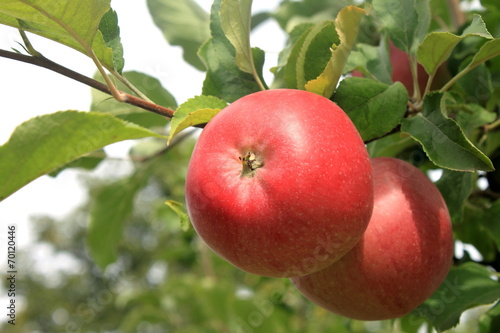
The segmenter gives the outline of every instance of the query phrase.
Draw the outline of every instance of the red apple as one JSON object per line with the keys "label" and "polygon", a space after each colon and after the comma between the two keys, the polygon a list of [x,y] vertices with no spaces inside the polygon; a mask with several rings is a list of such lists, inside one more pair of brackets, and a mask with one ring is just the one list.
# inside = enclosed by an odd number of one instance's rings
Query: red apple
{"label": "red apple", "polygon": [[366,228],[370,218],[373,204],[373,189],[370,160],[363,142],[354,125],[343,111],[329,99],[304,91],[288,89],[277,89],[263,91],[245,96],[224,109],[209,122],[201,134],[193,152],[188,168],[186,183],[186,200],[188,212],[195,230],[214,252],[244,271],[270,277],[286,277],[304,275],[324,268],[340,258],[358,242]]}
{"label": "red apple", "polygon": [[294,284],[308,299],[330,311],[349,318],[363,320],[381,320],[400,317],[408,313],[426,300],[439,286],[444,280],[452,264],[453,248],[453,239],[450,219],[447,207],[438,189],[420,170],[408,163],[394,158],[377,158],[372,160],[375,199],[373,213],[368,228],[359,243],[341,259],[325,269],[307,276],[291,279]]}

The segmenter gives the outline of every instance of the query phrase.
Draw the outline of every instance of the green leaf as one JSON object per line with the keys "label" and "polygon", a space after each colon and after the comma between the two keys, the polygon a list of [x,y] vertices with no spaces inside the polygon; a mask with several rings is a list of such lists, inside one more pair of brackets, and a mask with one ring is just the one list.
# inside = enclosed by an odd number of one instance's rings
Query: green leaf
{"label": "green leaf", "polygon": [[[121,119],[132,122],[144,127],[150,128],[159,126],[162,127],[168,123],[167,119],[158,115],[135,106],[125,103],[120,103],[108,95],[95,89],[92,92],[91,110],[109,113]],[[123,73],[123,76],[139,90],[156,104],[175,109],[177,105],[175,98],[162,85],[158,79],[143,73],[132,71]],[[119,81],[116,86],[121,90],[132,94],[132,91]],[[102,76],[97,72],[95,79],[103,82]]]}
{"label": "green leaf", "polygon": [[360,133],[364,141],[368,141],[380,137],[389,132],[399,124],[405,115],[408,98],[408,94],[405,88],[401,83],[397,82],[390,86],[370,79],[354,77],[350,77],[342,80],[334,95],[333,99],[347,114],[351,119]]}
{"label": "green leaf", "polygon": [[425,69],[428,74],[434,74],[440,65],[444,63],[449,58],[451,53],[457,44],[463,39],[469,36],[478,36],[486,38],[493,38],[487,30],[481,17],[475,14],[471,23],[463,32],[460,36],[447,32],[433,32],[427,35],[423,41],[419,46],[417,52],[417,60]]}
{"label": "green leaf", "polygon": [[500,331],[500,302],[496,302],[498,303],[488,311],[481,316],[479,320],[479,333],[492,333]]}
{"label": "green leaf", "polygon": [[185,207],[184,205],[176,201],[170,200],[169,200],[164,203],[169,207],[177,214],[180,219],[180,221],[181,229],[185,232],[187,232],[191,227],[191,223]]}
{"label": "green leaf", "polygon": [[390,84],[392,83],[392,66],[390,60],[389,51],[386,43],[382,41],[379,46],[374,46],[366,44],[357,44],[356,50],[353,50],[350,55],[344,71],[346,73],[350,72],[354,70],[359,70],[364,76],[373,78],[383,83]]}
{"label": "green leaf", "polygon": [[499,55],[500,55],[500,37],[489,41],[482,45],[478,52],[474,56],[471,62],[466,69],[471,69],[486,61],[491,59]]}
{"label": "green leaf", "polygon": [[[454,91],[464,96],[469,103],[474,103],[478,106],[485,106],[492,99],[493,89],[493,84],[490,72],[485,63],[481,63],[468,71],[457,80],[454,86]],[[460,64],[460,69],[468,63],[470,62],[470,58],[469,58]]]}
{"label": "green leaf", "polygon": [[[218,97],[229,102],[233,102],[241,97],[257,91],[261,90],[261,87],[253,75],[243,71],[236,65],[236,52],[234,47],[227,38],[222,28],[219,14],[220,10],[221,0],[216,0],[213,4],[211,12],[210,29],[212,37],[202,45],[198,52],[199,55],[207,69],[206,77],[204,81],[202,91],[203,95],[210,95]],[[257,73],[262,73],[262,66],[264,62],[264,51],[254,48],[252,50]]]}
{"label": "green leaf", "polygon": [[252,0],[222,0],[220,10],[220,23],[225,35],[234,47],[236,55],[235,56],[236,64],[240,70],[251,74],[255,71],[250,43],[250,29]]}
{"label": "green leaf", "polygon": [[472,134],[474,130],[489,123],[493,122],[496,118],[496,113],[489,111],[477,104],[467,104],[463,105],[464,111],[458,113],[456,119],[461,128],[463,129],[466,134]]}
{"label": "green leaf", "polygon": [[334,91],[341,76],[343,68],[347,62],[348,57],[355,42],[358,34],[361,17],[366,14],[363,9],[353,6],[348,6],[340,11],[335,21],[335,29],[340,41],[339,45],[332,44],[331,57],[328,62],[322,73],[316,78],[307,82],[304,88],[308,91],[313,92],[325,97],[330,98]]}
{"label": "green leaf", "polygon": [[205,66],[198,57],[197,51],[206,40],[210,38],[209,21],[209,15],[193,0],[148,0],[147,3],[149,10],[154,22],[163,33],[168,42],[172,45],[177,45],[182,47],[184,60],[199,70],[205,70]]}
{"label": "green leaf", "polygon": [[134,124],[129,123],[116,118],[111,115],[92,112],[65,111],[42,116],[31,119],[17,127],[8,141],[0,147],[0,178],[2,182],[0,186],[0,200],[4,199],[36,178],[53,171],[78,158],[112,143],[130,139],[135,139],[152,136],[161,137],[157,134]]}
{"label": "green leaf", "polygon": [[104,270],[107,265],[116,261],[116,248],[122,237],[125,222],[132,212],[134,207],[133,202],[138,190],[145,185],[148,178],[148,173],[139,171],[130,177],[118,181],[105,186],[98,191],[93,197],[93,202],[90,211],[90,220],[88,228],[87,240],[87,244],[91,256],[99,267]]}
{"label": "green leaf", "polygon": [[[89,56],[92,51],[100,62],[109,69],[114,68],[114,59],[117,59],[118,51],[114,55],[114,50],[106,45],[102,32],[99,30],[101,19],[110,9],[110,0],[83,0],[79,1],[61,0],[46,1],[42,0],[14,0],[12,1],[3,1],[0,7],[0,24],[6,24],[48,38],[77,50]],[[107,41],[109,42],[109,31],[104,31]]]}
{"label": "green leaf", "polygon": [[430,11],[429,0],[373,0],[372,4],[376,15],[380,22],[383,31],[387,32],[395,46],[409,54],[413,53],[412,51],[426,34],[430,23]]}
{"label": "green leaf", "polygon": [[422,113],[410,118],[403,119],[401,130],[407,133],[420,143],[431,161],[438,166],[452,170],[473,172],[478,170],[489,171],[493,170],[493,165],[486,155],[485,155],[469,141],[457,123],[453,120],[444,116],[441,110],[442,108],[441,101],[444,94],[438,93],[432,93],[425,97]]}
{"label": "green leaf", "polygon": [[444,198],[450,213],[453,223],[458,223],[462,222],[463,217],[464,205],[466,201],[473,189],[473,173],[460,172],[444,169],[441,178],[436,183],[436,184]]}
{"label": "green leaf", "polygon": [[483,20],[481,16],[478,14],[474,14],[470,25],[464,29],[461,36],[475,35],[490,39],[493,38],[493,37],[487,29],[486,25]]}
{"label": "green leaf", "polygon": [[416,142],[412,138],[408,136],[402,136],[401,133],[395,133],[376,140],[372,141],[366,145],[371,158],[382,157],[396,157],[404,151],[415,146]]}
{"label": "green leaf", "polygon": [[[496,245],[491,233],[484,224],[485,210],[477,206],[474,206],[471,202],[467,202],[463,207],[463,215],[461,218],[459,223],[454,220],[453,228],[455,239],[462,241],[464,243],[472,245],[481,255],[484,261],[486,262],[495,260],[497,250]],[[468,253],[465,254],[469,257]]]}
{"label": "green leaf", "polygon": [[[315,26],[310,26],[305,24],[296,27],[293,32],[299,31],[299,32],[303,31],[299,38],[293,43],[293,47],[289,52],[285,65],[283,67],[283,77],[287,88],[298,89],[299,87],[298,78],[304,76],[303,68],[298,66],[298,60],[307,38],[312,31],[317,30],[319,24]],[[327,22],[321,22],[322,26]],[[302,78],[303,84],[306,81]],[[306,27],[305,31],[302,30]],[[330,21],[330,25],[333,23]],[[298,73],[300,70],[300,76]]]}
{"label": "green leaf", "polygon": [[317,24],[304,32],[294,45],[286,64],[284,70],[285,81],[288,88],[297,89],[304,89],[307,82],[318,77],[324,70],[332,56],[332,47],[335,47],[340,41],[335,28],[335,22],[331,20],[326,20]]}
{"label": "green leaf", "polygon": [[221,27],[226,37],[231,43],[235,50],[235,64],[241,71],[252,74],[252,75],[257,83],[263,90],[267,88],[265,86],[262,82],[255,65],[253,57],[253,52],[250,44],[251,14],[252,0],[222,0],[219,14]]}
{"label": "green leaf", "polygon": [[481,219],[482,224],[484,225],[495,241],[498,251],[500,251],[500,224],[497,222],[500,221],[500,201],[496,200],[484,213],[484,215]]}
{"label": "green leaf", "polygon": [[484,151],[489,155],[493,153],[498,149],[500,148],[500,131],[492,131],[487,134],[486,138],[486,142],[485,146]]}
{"label": "green leaf", "polygon": [[[461,79],[475,69],[480,65],[487,61],[492,59],[500,55],[500,38],[488,41],[482,45],[478,52],[476,52],[469,63],[465,67],[443,86],[441,90],[445,91],[452,85]],[[491,91],[495,88],[491,87]]]}
{"label": "green leaf", "polygon": [[227,106],[226,102],[214,96],[206,96],[202,95],[189,99],[177,109],[171,122],[171,129],[168,141],[170,142],[174,136],[184,129],[195,125],[207,123],[221,110]]}
{"label": "green leaf", "polygon": [[272,87],[275,88],[282,88],[286,86],[284,76],[284,69],[286,65],[294,46],[304,33],[315,25],[311,23],[303,23],[295,26],[289,34],[286,44],[279,54],[278,59],[278,65],[270,69],[275,75]]}
{"label": "green leaf", "polygon": [[311,23],[315,24],[321,21],[328,20],[333,20],[342,9],[347,6],[353,5],[355,1],[349,0],[308,0],[304,1],[281,1],[281,2],[278,8],[273,14],[273,16],[284,31],[291,32],[298,24]]}
{"label": "green leaf", "polygon": [[102,18],[99,25],[99,30],[102,34],[103,40],[104,38],[105,45],[111,49],[113,53],[113,67],[117,72],[121,74],[124,66],[123,47],[121,43],[120,34],[120,30],[118,24],[118,17],[116,12],[111,9]]}
{"label": "green leaf", "polygon": [[453,327],[458,324],[462,312],[466,310],[480,305],[492,303],[500,298],[500,282],[493,280],[491,272],[483,266],[475,263],[470,262],[451,269],[445,281],[433,295],[422,305],[414,311],[414,315],[427,318],[438,331],[442,331]]}
{"label": "green leaf", "polygon": [[420,317],[417,317],[411,313],[397,319],[401,328],[401,332],[408,333],[417,333],[422,332],[421,328],[423,324],[427,323],[426,322],[425,319]]}

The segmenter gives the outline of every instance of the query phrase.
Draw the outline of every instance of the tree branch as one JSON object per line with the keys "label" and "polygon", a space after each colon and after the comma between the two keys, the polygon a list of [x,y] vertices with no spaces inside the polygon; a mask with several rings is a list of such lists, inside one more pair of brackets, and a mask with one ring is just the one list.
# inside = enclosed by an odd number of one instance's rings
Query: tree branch
{"label": "tree branch", "polygon": [[[82,83],[107,94],[113,95],[107,85],[98,81],[83,75],[54,62],[42,56],[32,56],[21,54],[16,52],[8,51],[0,49],[0,57],[6,58],[31,64],[44,68],[45,68]],[[150,111],[168,118],[172,118],[174,113],[172,109],[158,105],[129,94],[123,93],[125,97],[125,103],[133,105],[148,111]]]}

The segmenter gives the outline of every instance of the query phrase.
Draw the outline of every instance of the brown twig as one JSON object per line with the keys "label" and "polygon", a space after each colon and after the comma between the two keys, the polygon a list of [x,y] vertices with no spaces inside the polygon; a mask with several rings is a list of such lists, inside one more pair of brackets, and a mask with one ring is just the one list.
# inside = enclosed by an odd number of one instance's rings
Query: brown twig
{"label": "brown twig", "polygon": [[[45,68],[75,80],[91,87],[107,94],[112,95],[112,94],[108,86],[103,83],[83,75],[54,62],[42,56],[32,56],[10,51],[0,49],[0,57],[2,57],[35,65],[40,67]],[[125,99],[125,103],[133,105],[148,111],[150,111],[168,118],[172,118],[174,113],[172,109],[155,104],[135,96],[125,93],[124,92]]]}

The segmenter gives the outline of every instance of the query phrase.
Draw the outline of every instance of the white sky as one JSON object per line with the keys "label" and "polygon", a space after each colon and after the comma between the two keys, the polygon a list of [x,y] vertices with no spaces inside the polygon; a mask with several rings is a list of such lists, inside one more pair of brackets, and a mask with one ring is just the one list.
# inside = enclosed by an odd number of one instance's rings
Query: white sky
{"label": "white sky", "polygon": [[[6,142],[17,125],[35,116],[70,109],[88,111],[90,103],[90,88],[82,84],[42,68],[0,57],[0,129],[0,145]],[[147,73],[159,79],[162,83],[176,98],[179,104],[200,93],[204,74],[183,62],[181,48],[169,46],[161,33],[153,23],[147,10],[145,1],[120,1],[116,0],[111,2],[118,15],[125,60],[125,70],[135,70]],[[22,246],[30,242],[29,218],[37,215],[64,216],[85,200],[86,192],[78,180],[79,171],[66,170],[55,178],[44,176],[32,182],[0,203],[0,245],[5,239],[7,224],[18,224],[18,243]],[[95,69],[90,59],[71,49],[37,36],[29,35],[31,41],[35,48],[47,57],[87,76],[93,76]],[[252,37],[253,46],[259,46],[267,52],[266,69],[276,65],[277,56],[283,45],[283,33],[275,23],[269,23],[257,30]],[[16,29],[0,25],[0,48],[9,50],[13,47],[21,49],[17,44],[21,39]],[[125,157],[129,146],[126,142],[112,145],[106,149],[111,156]],[[254,0],[254,10],[274,9],[280,0]],[[107,164],[97,170],[97,174],[105,174],[114,166]],[[198,0],[199,4],[208,11],[212,2],[208,0]],[[5,264],[0,258],[0,268]]]}

